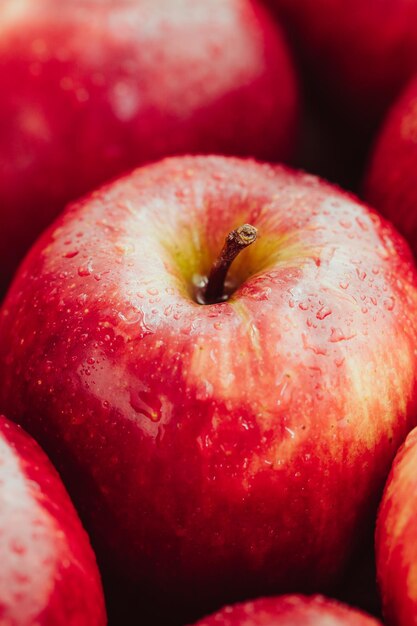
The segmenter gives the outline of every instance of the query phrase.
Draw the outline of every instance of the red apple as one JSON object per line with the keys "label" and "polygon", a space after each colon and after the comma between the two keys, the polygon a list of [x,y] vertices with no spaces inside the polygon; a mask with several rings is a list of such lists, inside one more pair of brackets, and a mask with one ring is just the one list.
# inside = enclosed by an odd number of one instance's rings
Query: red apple
{"label": "red apple", "polygon": [[87,536],[59,477],[49,461],[36,443],[17,426],[0,415],[0,623],[5,626],[105,626],[106,618],[102,589],[95,559]]}
{"label": "red apple", "polygon": [[408,80],[417,70],[417,2],[410,0],[266,0],[267,4],[279,12],[291,31],[301,55],[325,98],[337,103],[347,116],[364,126],[374,125]]}
{"label": "red apple", "polygon": [[379,621],[361,612],[357,611],[337,602],[325,598],[321,596],[313,596],[309,597],[293,595],[274,598],[266,598],[243,604],[227,607],[214,615],[198,622],[197,626],[343,626],[381,626]]}
{"label": "red apple", "polygon": [[378,518],[376,537],[377,569],[385,616],[389,624],[395,626],[414,626],[417,622],[417,516],[417,429],[414,429],[407,438],[405,443],[396,456],[385,490]]}
{"label": "red apple", "polygon": [[415,184],[415,177],[417,166],[417,77],[411,83],[390,112],[384,124],[377,140],[370,164],[365,184],[365,194],[370,203],[374,206],[384,215],[389,218],[406,237],[415,253],[417,253],[417,192]]}
{"label": "red apple", "polygon": [[[0,314],[0,407],[30,430],[42,443],[63,474],[105,564],[132,580],[142,591],[148,587],[160,597],[205,607],[278,590],[320,588],[335,582],[370,523],[396,450],[417,420],[417,276],[408,247],[389,224],[352,197],[311,176],[276,167],[221,157],[172,158],[142,169],[71,206],[34,247],[18,273]],[[226,291],[235,291],[224,303],[200,304],[206,278],[227,234],[245,221],[258,229],[259,239],[240,254],[231,268]]]}
{"label": "red apple", "polygon": [[2,0],[0,8],[0,81],[2,88],[0,108],[0,258],[4,287],[28,246],[68,201],[92,189],[98,184],[138,164],[173,153],[216,152],[286,160],[294,146],[297,100],[294,72],[281,30],[254,0],[64,0]]}

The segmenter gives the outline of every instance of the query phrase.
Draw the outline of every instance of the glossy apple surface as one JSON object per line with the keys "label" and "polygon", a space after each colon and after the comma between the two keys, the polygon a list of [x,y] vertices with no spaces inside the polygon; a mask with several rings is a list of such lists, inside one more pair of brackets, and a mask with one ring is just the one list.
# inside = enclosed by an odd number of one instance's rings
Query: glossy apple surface
{"label": "glossy apple surface", "polygon": [[[151,589],[189,605],[209,606],[276,590],[317,588],[335,582],[372,518],[395,451],[416,422],[417,338],[417,276],[408,247],[390,225],[353,198],[313,177],[249,161],[217,157],[173,158],[137,171],[71,206],[35,246],[19,271],[0,313],[0,406],[38,438],[62,472],[101,557],[110,568]],[[210,305],[196,304],[195,293],[232,228],[246,222],[258,227],[259,239],[235,260],[228,282],[237,289],[228,301]]]}
{"label": "glossy apple surface", "polygon": [[371,159],[365,183],[365,194],[370,203],[392,221],[408,240],[414,252],[417,253],[417,192],[415,182],[415,176],[417,165],[417,80],[414,79],[390,111],[378,136]]}
{"label": "glossy apple surface", "polygon": [[295,76],[281,30],[254,0],[64,0],[2,0],[0,8],[0,81],[2,88],[0,107],[0,258],[4,286],[29,245],[66,203],[135,165],[175,153],[216,152],[276,160],[287,159],[294,147],[297,103]]}
{"label": "glossy apple surface", "polygon": [[394,626],[414,626],[417,622],[417,527],[416,523],[417,515],[417,429],[413,429],[395,459],[385,490],[378,517],[376,537],[377,569],[385,616],[388,623]]}
{"label": "glossy apple surface", "polygon": [[320,596],[307,597],[294,595],[275,598],[267,598],[243,604],[227,607],[215,614],[198,622],[197,626],[343,626],[380,626],[380,622],[363,613],[336,602]]}
{"label": "glossy apple surface", "polygon": [[366,129],[367,125],[374,126],[405,84],[417,70],[417,2],[413,0],[299,0],[266,0],[266,4],[280,13],[295,38],[301,56],[325,98],[338,105],[347,116]]}
{"label": "glossy apple surface", "polygon": [[63,485],[54,468],[36,443],[19,427],[0,415],[0,623],[9,626],[104,626],[106,622],[103,594],[97,566],[89,541]]}

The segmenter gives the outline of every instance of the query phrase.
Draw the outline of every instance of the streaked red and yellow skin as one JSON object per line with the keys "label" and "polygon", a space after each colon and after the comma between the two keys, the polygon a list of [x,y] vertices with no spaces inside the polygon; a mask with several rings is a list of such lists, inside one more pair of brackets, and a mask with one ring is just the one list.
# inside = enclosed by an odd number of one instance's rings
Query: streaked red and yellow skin
{"label": "streaked red and yellow skin", "polygon": [[383,606],[387,624],[394,626],[415,626],[417,622],[417,495],[417,429],[413,429],[395,458],[385,490],[378,516],[376,539],[377,571]]}
{"label": "streaked red and yellow skin", "polygon": [[339,603],[320,596],[309,596],[291,595],[273,598],[267,598],[227,607],[217,613],[198,622],[195,626],[381,626],[380,622],[363,613]]}
{"label": "streaked red and yellow skin", "polygon": [[415,176],[417,165],[417,78],[413,80],[392,108],[387,117],[378,136],[371,158],[365,182],[365,195],[369,202],[391,221],[407,238],[415,254],[417,253],[417,192],[415,182]]}
{"label": "streaked red and yellow skin", "polygon": [[0,624],[7,626],[103,626],[107,623],[100,578],[92,548],[66,491],[57,473],[39,446],[18,426],[0,415]]}
{"label": "streaked red and yellow skin", "polygon": [[132,167],[170,154],[216,152],[276,160],[288,159],[294,147],[298,99],[294,71],[280,27],[265,13],[257,0],[135,0],[67,0],[58,3],[54,0],[2,0],[0,8],[0,81],[2,88],[0,107],[0,257],[4,287],[29,245],[68,202]]}
{"label": "streaked red and yellow skin", "polygon": [[[391,226],[350,196],[312,177],[283,168],[219,157],[171,158],[137,172],[71,206],[39,241],[24,262],[5,301],[0,318],[0,406],[40,440],[61,471],[104,563],[144,587],[158,591],[158,596],[202,607],[279,590],[318,588],[335,582],[372,518],[395,451],[416,422],[417,328],[417,276],[408,248]],[[228,302],[199,306],[194,299],[194,283],[207,274],[229,230],[247,221],[258,228],[260,238],[233,263],[230,280],[240,286]]]}
{"label": "streaked red and yellow skin", "polygon": [[417,0],[266,0],[266,4],[279,12],[295,39],[300,54],[314,78],[321,93],[342,110],[346,116],[366,130],[370,126],[374,127],[388,107],[417,69]]}

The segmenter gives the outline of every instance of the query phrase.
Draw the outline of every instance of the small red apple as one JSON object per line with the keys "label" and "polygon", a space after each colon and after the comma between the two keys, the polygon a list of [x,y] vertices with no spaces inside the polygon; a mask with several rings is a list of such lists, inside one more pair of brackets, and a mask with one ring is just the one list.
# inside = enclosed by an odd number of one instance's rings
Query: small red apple
{"label": "small red apple", "polygon": [[28,246],[66,203],[135,165],[174,153],[216,152],[279,160],[288,158],[294,146],[297,111],[297,97],[294,71],[281,30],[254,0],[65,0],[3,0],[0,4],[0,81],[2,88],[0,103],[0,260],[4,287]]}
{"label": "small red apple", "polygon": [[391,626],[414,626],[417,622],[417,461],[417,429],[413,429],[395,459],[385,490],[378,517],[376,537],[377,571],[385,617]]}
{"label": "small red apple", "polygon": [[293,595],[274,598],[267,598],[227,607],[215,614],[198,622],[197,626],[381,626],[380,622],[364,613],[357,611],[337,602],[325,598],[321,596],[313,596],[309,597]]}
{"label": "small red apple", "polygon": [[[148,587],[160,597],[200,608],[281,590],[320,588],[336,581],[372,519],[395,452],[417,420],[417,276],[408,247],[389,224],[352,197],[311,176],[249,161],[216,157],[172,158],[139,170],[70,207],[34,247],[18,273],[0,314],[0,406],[37,437],[61,470],[105,564],[132,580],[142,591]],[[224,273],[234,253],[257,236],[256,240],[234,260],[223,291]],[[218,263],[214,263],[227,233],[232,233]]]}
{"label": "small red apple", "polygon": [[59,477],[49,461],[36,443],[19,427],[0,415],[0,623],[5,626],[105,626],[106,618],[102,589],[95,559],[87,536]]}
{"label": "small red apple", "polygon": [[415,181],[415,177],[417,169],[417,77],[411,83],[389,113],[376,142],[365,183],[365,194],[370,203],[389,219],[407,238],[414,252],[417,253],[417,191]]}
{"label": "small red apple", "polygon": [[366,129],[367,125],[374,126],[405,84],[417,70],[417,2],[413,0],[266,0],[266,4],[278,11],[289,28],[301,55],[325,99],[336,102],[346,115]]}

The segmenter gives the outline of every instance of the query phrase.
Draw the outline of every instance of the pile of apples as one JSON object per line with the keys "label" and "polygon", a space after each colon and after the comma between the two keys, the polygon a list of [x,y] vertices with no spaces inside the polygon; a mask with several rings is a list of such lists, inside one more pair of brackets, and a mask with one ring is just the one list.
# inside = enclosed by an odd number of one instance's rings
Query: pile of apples
{"label": "pile of apples", "polygon": [[414,257],[417,252],[417,0],[1,0],[0,5],[0,441],[0,626],[306,626],[417,626],[417,269]]}

